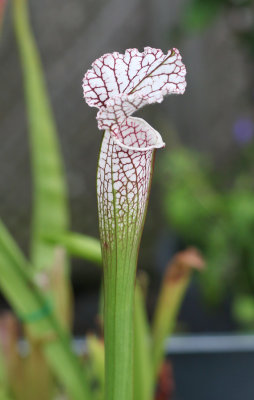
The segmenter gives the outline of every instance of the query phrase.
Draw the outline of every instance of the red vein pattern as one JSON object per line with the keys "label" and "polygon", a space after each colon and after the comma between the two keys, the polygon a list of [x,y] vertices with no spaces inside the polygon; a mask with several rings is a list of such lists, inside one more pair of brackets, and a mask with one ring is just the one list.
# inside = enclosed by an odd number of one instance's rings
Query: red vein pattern
{"label": "red vein pattern", "polygon": [[84,78],[83,83],[84,96],[89,106],[100,108],[107,106],[107,101],[120,94],[124,93],[128,95],[135,93],[145,97],[148,103],[161,102],[164,95],[175,93],[183,94],[186,86],[185,78],[186,72],[185,66],[183,65],[179,51],[176,49],[169,50],[167,54],[163,54],[162,50],[146,47],[142,54],[136,49],[127,49],[123,55],[116,52],[104,55],[95,61],[92,65],[93,68],[87,71]]}
{"label": "red vein pattern", "polygon": [[104,271],[104,292],[105,310],[104,315],[105,329],[106,399],[131,398],[131,378],[133,335],[133,305],[135,278],[139,245],[147,206],[152,173],[155,148],[164,147],[161,135],[145,121],[131,115],[147,104],[163,101],[164,95],[184,92],[186,84],[185,79],[186,72],[178,49],[170,50],[165,56],[161,50],[146,47],[142,54],[136,49],[129,49],[123,54],[116,53],[104,55],[93,63],[92,69],[88,70],[83,79],[84,97],[89,106],[98,108],[97,118],[99,130],[105,130],[101,147],[97,175],[97,190],[100,233]]}
{"label": "red vein pattern", "polygon": [[[134,239],[139,239],[133,236],[139,235],[142,224],[146,205],[151,174],[151,162],[154,150],[142,151],[127,150],[114,143],[114,141],[110,135],[109,131],[106,131],[103,140],[100,154],[97,178],[97,193],[98,197],[100,229],[102,241],[108,245],[113,243],[115,229],[120,228],[118,232],[120,241],[125,241],[128,235]],[[117,228],[115,225],[117,221]]]}
{"label": "red vein pattern", "polygon": [[162,101],[164,96],[170,94],[180,94],[184,93],[186,85],[185,77],[186,71],[184,64],[182,63],[179,51],[176,49],[169,50],[167,54],[163,54],[162,50],[146,47],[142,54],[136,49],[128,49],[123,55],[116,52],[110,54],[106,54],[95,61],[92,65],[93,68],[87,71],[83,80],[83,85],[84,97],[89,106],[100,108],[97,115],[98,127],[103,130],[109,129],[114,136],[121,140],[121,125],[127,118],[144,105]]}
{"label": "red vein pattern", "polygon": [[178,50],[174,49],[170,50],[165,54],[159,49],[146,47],[142,54],[136,49],[129,49],[123,54],[116,53],[106,54],[95,61],[85,75],[83,81],[83,87],[84,97],[89,106],[98,108],[97,118],[98,128],[105,131],[100,154],[97,178],[97,189],[101,238],[106,247],[113,242],[117,228],[120,241],[125,241],[132,231],[132,241],[138,238],[142,227],[149,189],[154,149],[165,146],[160,135],[145,120],[130,116],[144,105],[162,101],[164,96],[170,94],[183,94],[186,86],[185,76],[186,70]]}

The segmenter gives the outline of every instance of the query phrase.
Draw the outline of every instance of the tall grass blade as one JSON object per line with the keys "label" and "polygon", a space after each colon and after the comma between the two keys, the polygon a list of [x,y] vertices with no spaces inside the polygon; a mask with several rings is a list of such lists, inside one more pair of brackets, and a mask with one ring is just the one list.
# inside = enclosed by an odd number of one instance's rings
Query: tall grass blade
{"label": "tall grass blade", "polygon": [[53,254],[53,246],[44,240],[44,236],[45,232],[62,232],[67,228],[69,220],[66,196],[66,187],[63,172],[63,167],[58,144],[56,128],[48,96],[39,55],[29,23],[27,0],[13,0],[13,14],[14,26],[22,65],[29,126],[29,136],[31,152],[34,193],[33,205],[32,238],[31,249],[32,263],[36,268],[41,269],[52,266]]}
{"label": "tall grass blade", "polygon": [[22,256],[15,243],[1,222],[0,222],[0,288],[6,298],[25,325],[34,342],[39,343],[43,352],[44,356],[55,375],[73,400],[91,400],[89,388],[84,375],[81,365],[71,349],[71,342],[65,332],[61,327],[55,317],[54,310],[51,311],[51,306],[48,299],[41,291],[34,281],[31,274],[32,268]]}

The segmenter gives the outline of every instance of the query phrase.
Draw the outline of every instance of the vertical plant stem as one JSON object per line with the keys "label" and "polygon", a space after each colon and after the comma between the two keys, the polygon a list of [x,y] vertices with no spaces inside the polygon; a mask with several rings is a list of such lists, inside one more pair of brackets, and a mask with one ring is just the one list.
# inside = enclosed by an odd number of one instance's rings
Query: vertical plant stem
{"label": "vertical plant stem", "polygon": [[134,400],[153,400],[153,385],[152,372],[151,353],[149,331],[149,327],[145,308],[144,295],[140,286],[139,280],[136,281],[135,296],[134,325]]}
{"label": "vertical plant stem", "polygon": [[106,265],[104,269],[104,312],[105,358],[106,377],[105,400],[131,400],[133,397],[133,309],[134,295],[135,275],[136,267],[135,269],[136,260],[131,257],[123,257],[121,253],[116,251],[113,256],[111,265]]}

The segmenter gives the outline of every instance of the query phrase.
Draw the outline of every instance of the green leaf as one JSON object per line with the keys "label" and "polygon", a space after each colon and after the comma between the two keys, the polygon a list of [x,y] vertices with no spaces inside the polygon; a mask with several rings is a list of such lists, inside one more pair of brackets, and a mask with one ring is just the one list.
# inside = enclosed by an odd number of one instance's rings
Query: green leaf
{"label": "green leaf", "polygon": [[152,327],[152,352],[153,374],[154,383],[156,382],[161,364],[164,358],[164,344],[167,337],[172,334],[175,327],[177,318],[186,290],[188,286],[193,268],[202,269],[204,265],[203,259],[195,249],[190,248],[177,254],[176,254],[171,263],[168,264],[163,280],[156,307]]}
{"label": "green leaf", "polygon": [[62,329],[55,317],[54,309],[50,306],[48,298],[46,297],[35,283],[32,274],[32,268],[23,256],[19,249],[2,223],[0,221],[0,288],[6,298],[25,325],[29,333],[34,340],[40,343],[44,355],[52,370],[73,400],[91,400],[89,388],[85,380],[81,365],[72,351],[70,342],[67,335]]}
{"label": "green leaf", "polygon": [[54,233],[45,235],[45,240],[46,240],[54,245],[60,245],[64,247],[70,255],[77,256],[89,261],[98,265],[102,264],[101,248],[99,240],[95,238],[81,234],[70,232],[71,233],[57,234]]}
{"label": "green leaf", "polygon": [[33,182],[34,186],[33,209],[33,216],[32,227],[33,227],[31,248],[32,258],[32,263],[36,268],[41,269],[48,267],[52,264],[54,250],[52,245],[44,240],[44,234],[47,232],[62,232],[67,228],[69,220],[66,196],[66,186],[63,173],[63,167],[57,137],[56,127],[49,100],[40,59],[29,23],[27,4],[27,0],[13,0],[13,13],[14,25],[22,66],[23,72],[25,96],[27,107],[29,127],[29,135],[32,163]]}

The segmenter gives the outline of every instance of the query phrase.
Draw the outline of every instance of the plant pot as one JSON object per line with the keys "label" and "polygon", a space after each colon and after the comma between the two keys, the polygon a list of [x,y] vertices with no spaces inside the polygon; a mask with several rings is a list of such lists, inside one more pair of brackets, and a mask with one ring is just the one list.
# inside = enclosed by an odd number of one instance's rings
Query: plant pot
{"label": "plant pot", "polygon": [[173,336],[166,344],[166,351],[167,357],[171,360],[173,367],[175,383],[175,392],[172,400],[254,400],[254,335],[228,335],[220,334],[215,335]]}

